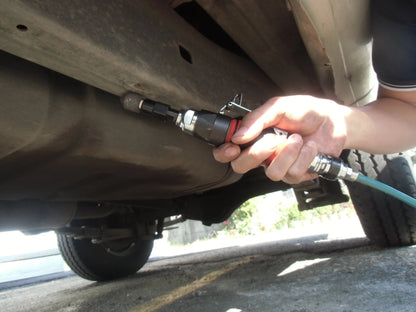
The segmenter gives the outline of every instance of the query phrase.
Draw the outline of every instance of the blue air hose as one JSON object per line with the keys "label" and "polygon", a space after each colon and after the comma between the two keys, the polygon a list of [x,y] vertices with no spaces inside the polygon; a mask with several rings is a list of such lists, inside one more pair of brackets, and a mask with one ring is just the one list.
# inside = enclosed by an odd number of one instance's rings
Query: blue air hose
{"label": "blue air hose", "polygon": [[321,154],[318,154],[311,164],[308,171],[312,173],[316,173],[324,178],[332,180],[341,179],[354,182],[357,182],[383,192],[399,200],[412,207],[416,208],[416,199],[406,194],[383,183],[365,176],[359,173],[354,171],[339,158]]}
{"label": "blue air hose", "polygon": [[385,184],[376,180],[369,178],[368,177],[361,174],[359,174],[356,181],[364,185],[366,185],[373,188],[383,192],[403,202],[408,205],[413,207],[416,208],[416,199],[411,197],[404,193]]}

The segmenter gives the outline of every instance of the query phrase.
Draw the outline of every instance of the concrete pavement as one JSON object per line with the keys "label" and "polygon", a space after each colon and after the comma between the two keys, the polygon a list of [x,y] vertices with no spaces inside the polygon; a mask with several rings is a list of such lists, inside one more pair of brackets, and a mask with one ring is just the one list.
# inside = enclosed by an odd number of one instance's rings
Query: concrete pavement
{"label": "concrete pavement", "polygon": [[237,246],[169,258],[148,263],[139,273],[128,278],[106,283],[96,283],[72,277],[28,287],[0,292],[0,306],[2,311],[108,311],[133,312],[170,311],[192,312],[285,311],[297,312],[322,311],[416,311],[414,296],[416,289],[416,248],[411,247],[403,248],[381,249],[371,246],[365,238],[356,238],[328,240],[326,235],[320,234],[290,239],[270,241],[264,243],[244,246]]}

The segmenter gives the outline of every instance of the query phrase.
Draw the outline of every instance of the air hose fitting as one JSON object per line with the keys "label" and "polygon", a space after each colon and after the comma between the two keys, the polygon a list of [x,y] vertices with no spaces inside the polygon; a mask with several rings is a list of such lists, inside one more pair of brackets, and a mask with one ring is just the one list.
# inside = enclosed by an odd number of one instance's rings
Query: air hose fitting
{"label": "air hose fitting", "polygon": [[340,159],[335,157],[330,156],[321,154],[318,154],[313,160],[308,170],[311,173],[315,173],[327,179],[332,180],[341,179],[349,181],[357,181],[359,173],[355,172]]}

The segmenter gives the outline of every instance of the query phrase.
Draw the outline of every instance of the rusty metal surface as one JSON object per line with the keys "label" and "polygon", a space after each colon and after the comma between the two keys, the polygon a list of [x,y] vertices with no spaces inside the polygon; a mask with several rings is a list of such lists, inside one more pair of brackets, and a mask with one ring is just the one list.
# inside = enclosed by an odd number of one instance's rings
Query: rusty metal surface
{"label": "rusty metal surface", "polygon": [[245,1],[233,0],[227,1],[199,0],[197,1],[238,44],[286,94],[318,94],[320,90],[313,67],[297,29],[292,13],[285,0],[267,0],[259,1],[253,0]]}
{"label": "rusty metal surface", "polygon": [[226,101],[238,91],[244,91],[248,105],[260,104],[279,89],[251,62],[229,52],[205,38],[189,25],[164,1],[85,1],[79,0],[70,2],[15,0],[3,2],[0,8],[0,49],[19,56],[114,94],[121,95],[128,90],[138,92],[149,98],[179,107],[216,108]]}
{"label": "rusty metal surface", "polygon": [[2,95],[0,101],[0,199],[4,200],[37,199],[66,201],[89,200],[127,200],[159,198],[171,198],[207,189],[235,181],[239,177],[231,173],[227,165],[223,165],[214,161],[210,146],[185,134],[175,127],[151,118],[130,114],[123,109],[118,98],[114,96],[8,55],[0,52],[0,91]]}

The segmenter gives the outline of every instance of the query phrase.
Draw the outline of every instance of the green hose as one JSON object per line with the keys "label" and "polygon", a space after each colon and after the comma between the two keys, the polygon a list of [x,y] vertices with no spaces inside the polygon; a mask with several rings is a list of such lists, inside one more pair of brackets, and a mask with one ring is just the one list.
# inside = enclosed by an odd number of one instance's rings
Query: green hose
{"label": "green hose", "polygon": [[406,204],[415,208],[416,208],[416,199],[411,197],[404,193],[385,184],[367,177],[361,174],[359,174],[357,180],[355,181],[383,192],[399,200],[400,200]]}

